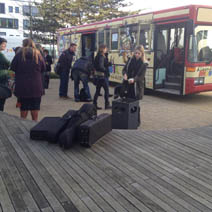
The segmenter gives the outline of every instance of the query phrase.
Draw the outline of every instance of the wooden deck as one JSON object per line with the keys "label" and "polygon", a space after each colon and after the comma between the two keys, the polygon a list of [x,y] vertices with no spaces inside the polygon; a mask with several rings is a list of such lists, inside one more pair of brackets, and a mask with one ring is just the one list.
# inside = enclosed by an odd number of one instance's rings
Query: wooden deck
{"label": "wooden deck", "polygon": [[195,129],[186,129],[167,131],[127,131],[115,130],[105,136],[91,148],[87,149],[77,146],[71,150],[63,151],[56,145],[29,140],[29,129],[36,123],[29,121],[24,121],[0,112],[0,201],[4,212],[22,212],[26,211],[35,212],[39,211],[46,212],[77,212],[94,212],[101,211],[110,212],[114,211],[121,212],[142,212],[189,212],[212,212],[212,126]]}

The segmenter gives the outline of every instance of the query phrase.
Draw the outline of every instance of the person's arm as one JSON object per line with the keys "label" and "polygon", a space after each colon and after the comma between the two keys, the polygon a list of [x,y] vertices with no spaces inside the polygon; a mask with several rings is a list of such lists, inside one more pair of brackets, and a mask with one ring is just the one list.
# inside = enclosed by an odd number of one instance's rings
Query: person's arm
{"label": "person's arm", "polygon": [[128,75],[127,77],[128,72],[128,68],[130,64],[131,60],[131,58],[128,58],[128,60],[124,67],[123,71],[122,69],[122,75],[123,73],[124,80],[128,80]]}
{"label": "person's arm", "polygon": [[10,61],[8,60],[7,59],[4,55],[4,54],[0,52],[0,60],[2,65],[4,69],[8,69],[10,66]]}
{"label": "person's arm", "polygon": [[147,63],[143,63],[140,68],[137,74],[134,78],[135,83],[136,82],[144,79],[146,72],[146,71],[148,64]]}

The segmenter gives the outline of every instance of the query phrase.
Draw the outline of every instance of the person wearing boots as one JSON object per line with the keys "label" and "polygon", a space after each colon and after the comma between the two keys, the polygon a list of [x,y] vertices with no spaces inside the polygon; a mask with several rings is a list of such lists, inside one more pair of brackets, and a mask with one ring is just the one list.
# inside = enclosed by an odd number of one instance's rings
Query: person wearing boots
{"label": "person wearing boots", "polygon": [[101,45],[99,48],[98,52],[94,60],[94,66],[96,70],[95,72],[96,78],[96,91],[94,96],[93,103],[96,106],[97,110],[103,109],[100,107],[98,107],[97,103],[98,97],[100,93],[101,87],[103,87],[105,94],[104,92],[105,104],[105,109],[111,109],[112,107],[110,106],[109,99],[109,89],[107,81],[108,67],[108,63],[107,59],[105,55],[107,53],[107,49],[108,50],[106,45]]}
{"label": "person wearing boots", "polygon": [[[126,97],[131,99],[140,100],[143,98],[144,92],[144,82],[146,70],[148,63],[145,57],[144,48],[142,45],[135,47],[135,51],[133,56],[129,58],[123,70],[123,75],[125,83],[126,81],[128,82],[127,91],[127,95]],[[139,125],[140,123],[140,107],[139,110],[139,115],[138,120],[139,118]]]}

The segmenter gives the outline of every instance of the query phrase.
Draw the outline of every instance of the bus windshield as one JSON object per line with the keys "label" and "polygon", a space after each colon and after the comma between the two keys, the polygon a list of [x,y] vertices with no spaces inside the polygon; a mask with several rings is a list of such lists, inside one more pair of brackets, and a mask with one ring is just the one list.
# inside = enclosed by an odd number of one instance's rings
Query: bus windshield
{"label": "bus windshield", "polygon": [[194,34],[190,36],[189,45],[188,58],[189,62],[205,62],[207,63],[212,61],[212,26],[196,26],[194,32]]}

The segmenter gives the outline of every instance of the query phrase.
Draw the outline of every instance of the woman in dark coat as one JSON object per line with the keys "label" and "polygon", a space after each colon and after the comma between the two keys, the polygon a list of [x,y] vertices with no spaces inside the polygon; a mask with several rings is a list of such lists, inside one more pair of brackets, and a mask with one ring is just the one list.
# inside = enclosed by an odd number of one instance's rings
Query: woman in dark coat
{"label": "woman in dark coat", "polygon": [[[124,82],[127,82],[127,98],[138,100],[140,100],[143,98],[144,92],[144,85],[146,69],[148,65],[148,63],[146,60],[143,46],[137,46],[135,50],[134,55],[130,58],[128,60],[123,70],[124,80]],[[140,108],[139,106],[138,120],[139,126],[140,124]]]}
{"label": "woman in dark coat", "polygon": [[105,103],[105,109],[111,109],[111,107],[109,101],[109,88],[107,80],[108,74],[108,61],[105,55],[107,52],[107,46],[105,45],[101,45],[95,58],[94,63],[96,80],[96,91],[94,96],[93,103],[96,107],[98,109],[102,109],[102,108],[97,106],[97,101],[98,97],[100,94],[101,87],[103,87],[105,94],[104,93]]}
{"label": "woman in dark coat", "polygon": [[43,95],[43,91],[42,74],[45,70],[45,63],[43,58],[39,51],[36,48],[34,42],[30,39],[24,39],[23,42],[23,48],[17,53],[13,59],[11,64],[11,68],[15,73],[16,86],[15,87],[15,94],[19,99],[21,104],[20,113],[21,118],[27,119],[28,111],[31,111],[32,120],[38,121],[38,111],[40,110],[41,96]]}
{"label": "woman in dark coat", "polygon": [[143,46],[137,46],[135,50],[134,55],[130,58],[128,60],[123,70],[124,80],[124,81],[128,81],[128,89],[127,98],[136,99],[136,100],[140,100],[143,98],[144,90],[144,81],[147,65],[148,67],[148,63],[145,58],[145,55]]}

